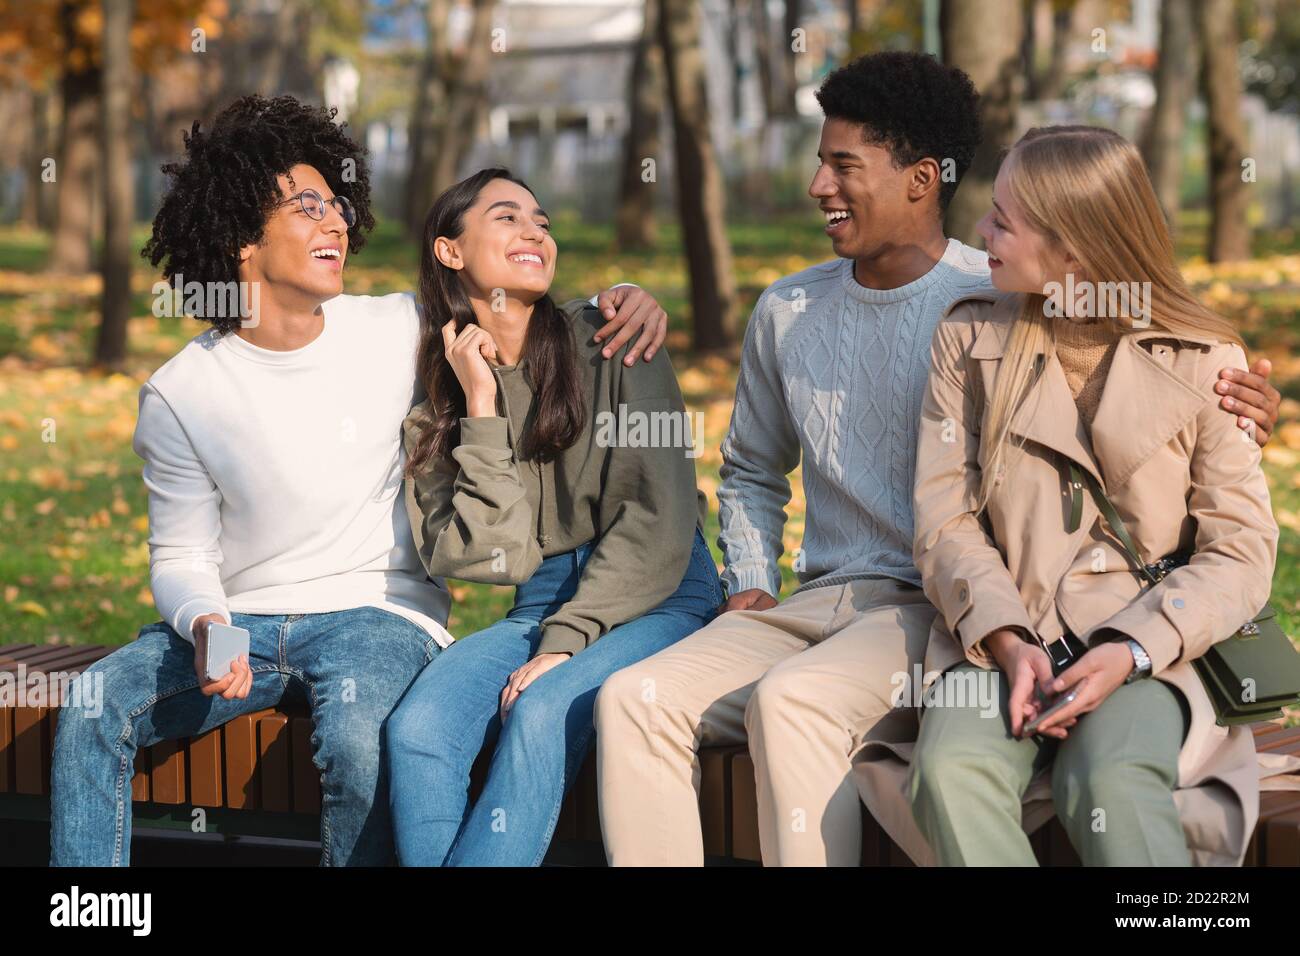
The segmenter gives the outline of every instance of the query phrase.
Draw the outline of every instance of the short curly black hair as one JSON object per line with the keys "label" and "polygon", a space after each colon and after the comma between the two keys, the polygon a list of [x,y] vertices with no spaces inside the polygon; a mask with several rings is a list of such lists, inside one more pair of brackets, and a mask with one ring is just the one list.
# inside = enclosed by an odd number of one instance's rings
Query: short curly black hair
{"label": "short curly black hair", "polygon": [[[267,98],[255,95],[240,98],[220,112],[206,132],[197,120],[184,136],[185,159],[160,167],[172,180],[153,223],[152,234],[141,253],[156,267],[161,263],[167,281],[180,274],[185,282],[225,283],[238,281],[239,249],[260,242],[269,214],[282,197],[277,178],[299,163],[316,168],[336,195],[346,196],[356,210],[356,221],[348,232],[350,253],[360,250],[375,222],[370,206],[369,172],[365,149],[347,136],[346,125],[334,122],[336,110],[307,105],[290,96]],[[240,316],[202,316],[224,334],[239,327]]]}
{"label": "short curly black hair", "polygon": [[929,156],[941,164],[951,158],[954,176],[940,181],[939,210],[944,212],[974,157],[981,140],[978,93],[968,75],[958,68],[944,65],[930,55],[910,52],[891,51],[865,55],[832,72],[823,82],[816,95],[826,117],[846,120],[863,125],[865,141],[889,149],[895,168],[903,168]]}

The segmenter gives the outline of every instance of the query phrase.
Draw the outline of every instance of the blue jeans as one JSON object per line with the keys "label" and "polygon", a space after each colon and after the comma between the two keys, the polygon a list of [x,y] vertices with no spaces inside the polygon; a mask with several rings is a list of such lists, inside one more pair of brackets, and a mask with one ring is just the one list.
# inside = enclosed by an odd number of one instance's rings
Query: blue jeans
{"label": "blue jeans", "polygon": [[[532,578],[517,588],[515,602],[507,617],[482,631],[456,641],[423,671],[390,719],[386,731],[392,813],[398,856],[403,865],[539,866],[555,829],[563,799],[594,743],[594,703],[599,688],[608,676],[669,646],[708,623],[723,597],[712,555],[697,530],[689,566],[676,592],[643,616],[615,628],[588,647],[536,679],[516,698],[503,729],[498,712],[499,698],[510,674],[532,658],[541,640],[540,622],[572,597],[592,545],[545,559]],[[481,749],[496,741],[484,790],[471,808],[468,797],[471,767]]]}
{"label": "blue jeans", "polygon": [[270,616],[234,613],[232,623],[249,631],[252,683],[248,698],[228,700],[200,693],[194,666],[194,647],[162,621],[145,627],[135,640],[92,665],[77,680],[102,673],[102,713],[93,716],[85,707],[64,708],[59,716],[51,773],[51,865],[120,866],[129,864],[133,765],[137,750],[160,741],[199,735],[244,714],[275,706],[288,695],[309,703],[315,728],[311,740],[322,783],[321,829],[322,865],[386,865],[395,861],[380,749],[383,723],[421,669],[441,651],[426,630],[394,613],[371,606],[335,612]]}

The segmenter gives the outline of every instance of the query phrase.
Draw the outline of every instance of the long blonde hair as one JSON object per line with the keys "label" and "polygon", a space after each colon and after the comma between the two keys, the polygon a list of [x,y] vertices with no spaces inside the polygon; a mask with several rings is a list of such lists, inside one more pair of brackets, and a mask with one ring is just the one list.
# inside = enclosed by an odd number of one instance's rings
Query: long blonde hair
{"label": "long blonde hair", "polygon": [[[1032,128],[1009,150],[1004,161],[1008,187],[1030,226],[1068,251],[1080,263],[1083,281],[1150,284],[1149,328],[1165,330],[1174,338],[1187,335],[1243,344],[1230,322],[1203,306],[1190,291],[1177,266],[1172,241],[1139,151],[1118,133],[1099,127],[1073,125]],[[1045,294],[1025,294],[1022,307],[1013,324],[995,382],[984,439],[989,447],[979,492],[978,509],[984,509],[1005,467],[1011,422],[1032,385],[1036,356],[1054,349],[1051,319],[1045,313]],[[1104,317],[1120,335],[1137,332],[1131,316],[1111,315]]]}

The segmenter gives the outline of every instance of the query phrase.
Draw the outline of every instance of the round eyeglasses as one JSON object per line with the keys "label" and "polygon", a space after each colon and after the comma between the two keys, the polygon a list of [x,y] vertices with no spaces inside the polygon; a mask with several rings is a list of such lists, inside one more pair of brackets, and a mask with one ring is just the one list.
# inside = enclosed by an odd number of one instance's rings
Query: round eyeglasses
{"label": "round eyeglasses", "polygon": [[288,199],[276,204],[275,208],[297,201],[301,206],[303,212],[312,219],[318,221],[323,220],[326,214],[325,209],[327,205],[333,206],[349,228],[355,225],[356,215],[355,208],[345,196],[337,195],[330,200],[325,200],[318,191],[309,188]]}

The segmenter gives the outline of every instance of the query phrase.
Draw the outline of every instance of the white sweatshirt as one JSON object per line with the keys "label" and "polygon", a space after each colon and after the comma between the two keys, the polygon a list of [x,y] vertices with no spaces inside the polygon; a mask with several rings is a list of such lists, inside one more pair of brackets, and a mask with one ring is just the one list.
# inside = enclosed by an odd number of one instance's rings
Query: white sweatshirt
{"label": "white sweatshirt", "polygon": [[416,401],[415,366],[419,327],[414,298],[407,293],[379,297],[341,295],[324,303],[324,329],[314,341],[294,351],[272,351],[210,329],[192,340],[143,385],[133,448],[145,462],[143,477],[149,492],[151,585],[161,617],[189,641],[194,618],[211,612],[270,614],[327,612],[367,606],[389,610],[421,626],[443,647],[452,641],[445,628],[451,601],[443,580],[428,578],[415,549],[403,498],[401,423]]}

